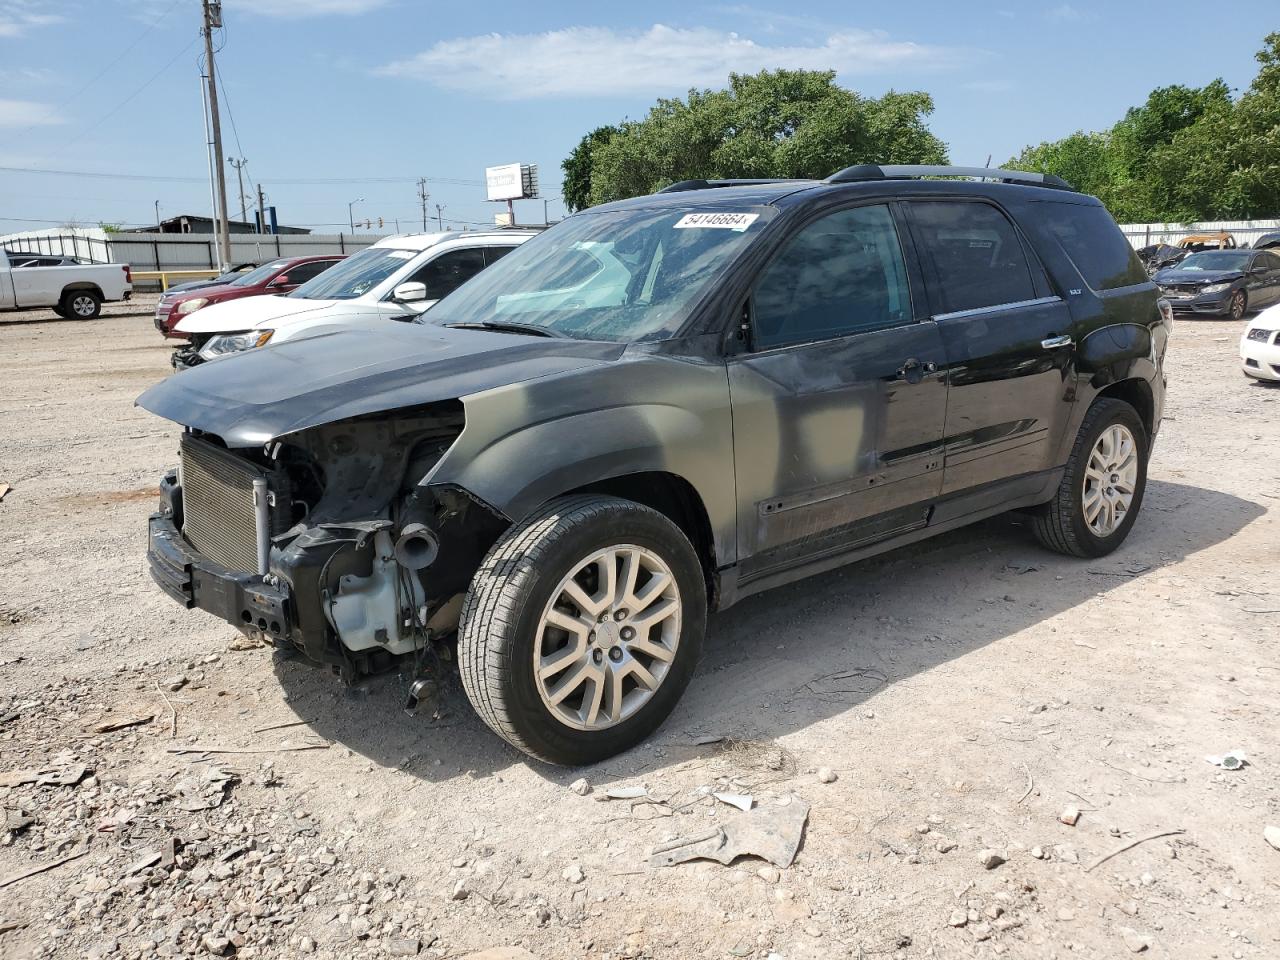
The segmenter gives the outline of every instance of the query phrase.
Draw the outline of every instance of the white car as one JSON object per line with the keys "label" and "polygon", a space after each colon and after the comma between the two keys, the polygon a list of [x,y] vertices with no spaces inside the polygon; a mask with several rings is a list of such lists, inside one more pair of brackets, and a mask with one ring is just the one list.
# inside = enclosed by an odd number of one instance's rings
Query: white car
{"label": "white car", "polygon": [[129,300],[132,290],[130,267],[126,264],[91,264],[43,265],[46,258],[0,250],[0,310],[16,310],[38,307],[52,307],[56,313],[69,319],[94,319],[99,316],[103,301]]}
{"label": "white car", "polygon": [[485,231],[452,231],[388,237],[351,256],[286,295],[247,298],[202,308],[177,323],[175,332],[189,336],[191,345],[175,354],[174,365],[180,369],[237,352],[314,333],[322,328],[410,318],[418,315],[487,266],[538,233],[534,230],[504,230]]}
{"label": "white car", "polygon": [[1260,380],[1280,382],[1280,304],[1268,308],[1257,315],[1249,324],[1240,342],[1240,351],[1243,371],[1247,376]]}

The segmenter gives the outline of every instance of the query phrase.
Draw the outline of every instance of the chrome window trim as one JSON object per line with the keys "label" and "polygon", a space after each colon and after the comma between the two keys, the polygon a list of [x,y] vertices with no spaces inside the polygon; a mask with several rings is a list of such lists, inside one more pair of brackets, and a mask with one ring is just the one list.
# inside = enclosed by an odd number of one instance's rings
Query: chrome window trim
{"label": "chrome window trim", "polygon": [[1060,296],[1048,296],[1039,298],[975,308],[947,313],[937,314],[931,319],[937,322],[956,319],[962,319],[970,317],[1014,310],[1034,306],[1063,302]]}

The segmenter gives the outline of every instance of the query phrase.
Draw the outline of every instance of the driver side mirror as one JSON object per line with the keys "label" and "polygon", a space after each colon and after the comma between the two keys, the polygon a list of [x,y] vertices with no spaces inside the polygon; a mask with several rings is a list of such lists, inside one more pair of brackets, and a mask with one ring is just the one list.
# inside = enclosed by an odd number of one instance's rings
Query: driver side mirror
{"label": "driver side mirror", "polygon": [[270,287],[279,287],[288,285],[290,282],[290,277],[286,274],[282,274],[273,279],[268,285]]}
{"label": "driver side mirror", "polygon": [[1255,266],[1250,269],[1249,273],[1253,275],[1263,275],[1269,272],[1269,269],[1263,265]]}
{"label": "driver side mirror", "polygon": [[428,299],[426,285],[421,282],[407,282],[399,285],[392,292],[391,299],[398,302],[405,303],[419,302]]}

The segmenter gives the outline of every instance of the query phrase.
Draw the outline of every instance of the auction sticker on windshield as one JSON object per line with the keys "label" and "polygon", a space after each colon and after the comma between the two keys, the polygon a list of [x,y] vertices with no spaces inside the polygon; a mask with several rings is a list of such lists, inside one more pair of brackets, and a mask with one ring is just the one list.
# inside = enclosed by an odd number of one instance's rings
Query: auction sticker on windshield
{"label": "auction sticker on windshield", "polygon": [[742,213],[719,212],[715,213],[691,213],[684,215],[673,227],[677,229],[700,228],[713,228],[734,230],[740,232],[744,231],[757,220],[759,215],[754,213]]}

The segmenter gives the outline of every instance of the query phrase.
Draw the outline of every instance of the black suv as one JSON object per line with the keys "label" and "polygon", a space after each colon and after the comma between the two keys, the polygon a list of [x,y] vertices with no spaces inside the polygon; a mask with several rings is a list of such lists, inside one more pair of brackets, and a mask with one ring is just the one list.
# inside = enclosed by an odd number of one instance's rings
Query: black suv
{"label": "black suv", "polygon": [[153,386],[138,403],[182,425],[181,469],[163,478],[161,511],[151,518],[149,559],[154,578],[171,596],[352,678],[395,665],[414,674],[414,696],[431,698],[445,663],[457,660],[465,693],[491,729],[532,756],[568,764],[596,761],[642,740],[673,710],[697,663],[708,614],[748,595],[1013,509],[1028,511],[1045,546],[1080,558],[1106,555],[1126,538],[1142,504],[1149,451],[1160,424],[1171,313],[1105,208],[1053,176],[984,169],[856,166],[822,181],[681,182],[657,194],[586,210],[533,239],[444,299],[418,322],[328,333],[210,362]]}

